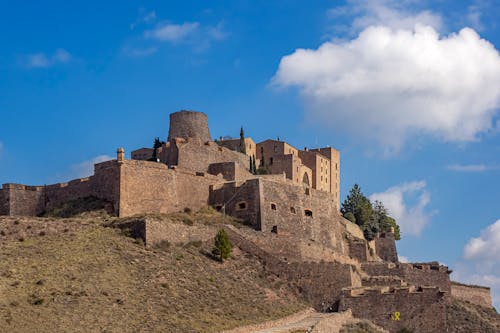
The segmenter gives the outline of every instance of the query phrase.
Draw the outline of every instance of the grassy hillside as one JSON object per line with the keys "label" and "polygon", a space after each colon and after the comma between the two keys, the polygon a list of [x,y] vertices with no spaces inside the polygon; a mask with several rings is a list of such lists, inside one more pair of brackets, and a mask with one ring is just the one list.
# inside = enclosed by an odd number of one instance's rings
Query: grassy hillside
{"label": "grassy hillside", "polygon": [[234,258],[221,264],[202,254],[210,250],[211,244],[197,242],[173,245],[165,244],[160,248],[148,250],[139,242],[124,235],[115,229],[103,227],[98,218],[48,219],[38,218],[28,219],[0,218],[0,332],[216,332],[220,330],[282,317],[305,307],[288,289],[286,285],[267,280],[259,263],[236,252]]}

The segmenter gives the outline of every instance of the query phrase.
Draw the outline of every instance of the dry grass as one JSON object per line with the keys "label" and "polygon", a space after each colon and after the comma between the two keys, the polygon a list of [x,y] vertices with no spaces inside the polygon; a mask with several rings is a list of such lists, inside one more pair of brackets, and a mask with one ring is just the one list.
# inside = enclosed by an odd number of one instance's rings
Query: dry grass
{"label": "dry grass", "polygon": [[479,332],[484,333],[496,333],[500,332],[500,316],[494,309],[482,307],[471,303],[457,300],[455,300],[447,307],[447,321],[450,332],[461,333]]}
{"label": "dry grass", "polygon": [[[213,332],[286,316],[305,307],[285,286],[272,290],[273,297],[269,297],[272,284],[265,276],[259,263],[240,254],[222,264],[214,261],[202,254],[204,248],[209,248],[211,244],[194,243],[184,246],[166,245],[149,251],[132,239],[114,229],[101,227],[102,220],[88,219],[20,219],[16,225],[12,218],[0,218],[0,228],[8,230],[9,236],[3,236],[0,251],[0,332]],[[25,230],[28,224],[37,231],[32,234],[27,234],[22,242],[16,239],[16,229]],[[188,214],[196,222],[203,213]],[[47,233],[40,237],[37,222]]]}
{"label": "dry grass", "polygon": [[363,320],[358,322],[345,324],[341,329],[339,333],[380,333],[381,331],[370,322],[368,321]]}

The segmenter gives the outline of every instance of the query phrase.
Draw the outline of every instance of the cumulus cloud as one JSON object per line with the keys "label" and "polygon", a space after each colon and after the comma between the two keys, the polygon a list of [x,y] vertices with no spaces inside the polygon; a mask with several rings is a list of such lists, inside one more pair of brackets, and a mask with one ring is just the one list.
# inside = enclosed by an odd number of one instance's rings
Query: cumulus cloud
{"label": "cumulus cloud", "polygon": [[82,178],[87,177],[92,175],[94,171],[94,164],[110,160],[114,159],[113,158],[113,157],[106,155],[99,155],[89,160],[76,164],[72,165],[71,168],[70,178]]}
{"label": "cumulus cloud", "polygon": [[162,24],[151,30],[144,31],[144,37],[155,39],[161,41],[178,42],[188,37],[196,32],[199,28],[200,24],[197,22],[187,22],[180,24]]}
{"label": "cumulus cloud", "polygon": [[43,53],[39,53],[27,55],[25,63],[28,68],[45,68],[53,66],[59,64],[67,63],[71,61],[72,57],[70,53],[63,49],[57,49],[53,54],[49,55]]}
{"label": "cumulus cloud", "polygon": [[454,164],[452,165],[448,165],[446,168],[449,170],[460,172],[481,172],[496,169],[496,167],[484,164]]}
{"label": "cumulus cloud", "polygon": [[361,138],[380,145],[388,152],[397,152],[408,139],[422,134],[446,141],[463,142],[478,140],[481,133],[491,130],[500,106],[500,55],[493,45],[479,36],[474,30],[467,28],[446,36],[441,36],[432,25],[420,24],[423,19],[417,17],[409,21],[418,23],[409,29],[406,24],[395,23],[391,26],[373,25],[367,27],[356,37],[351,40],[332,40],[324,43],[316,49],[297,49],[292,54],[282,57],[277,71],[272,80],[273,85],[284,87],[296,87],[304,98],[306,109],[306,118],[332,129],[344,132],[357,139]]}
{"label": "cumulus cloud", "polygon": [[[388,188],[385,192],[374,193],[368,197],[372,202],[376,201],[380,201],[388,210],[389,215],[395,218],[400,227],[403,234],[412,235],[419,235],[423,229],[429,222],[433,212],[428,212],[426,209],[430,201],[430,194],[426,189],[427,184],[423,181],[415,181]],[[412,199],[416,202],[409,204]]]}
{"label": "cumulus cloud", "polygon": [[452,278],[458,281],[488,286],[492,288],[492,293],[493,301],[496,307],[500,306],[500,220],[498,220],[481,231],[478,237],[471,238],[465,246],[463,252],[463,259],[457,263]]}

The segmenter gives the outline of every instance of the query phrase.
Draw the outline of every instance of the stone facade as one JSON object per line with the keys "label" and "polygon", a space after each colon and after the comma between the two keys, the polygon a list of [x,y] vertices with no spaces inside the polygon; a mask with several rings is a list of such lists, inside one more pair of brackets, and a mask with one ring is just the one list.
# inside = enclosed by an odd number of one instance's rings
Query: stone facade
{"label": "stone facade", "polygon": [[463,284],[455,282],[451,282],[451,294],[454,298],[462,300],[488,308],[493,308],[492,303],[491,292],[490,288],[486,287],[470,285]]}

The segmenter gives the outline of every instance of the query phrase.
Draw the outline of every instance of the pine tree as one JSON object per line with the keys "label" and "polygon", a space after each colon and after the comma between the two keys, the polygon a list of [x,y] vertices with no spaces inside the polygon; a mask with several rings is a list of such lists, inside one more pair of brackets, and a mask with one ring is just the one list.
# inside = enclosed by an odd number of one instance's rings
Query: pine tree
{"label": "pine tree", "polygon": [[229,238],[225,230],[224,229],[220,229],[216,235],[214,239],[214,247],[212,251],[212,253],[219,261],[223,262],[224,259],[228,259],[230,257],[232,249],[232,246],[229,240]]}
{"label": "pine tree", "polygon": [[371,217],[372,219],[373,210],[372,206],[368,198],[364,196],[358,184],[355,184],[350,191],[348,196],[342,204],[341,211],[344,217],[349,216],[351,221],[351,216],[346,213],[350,213],[354,216],[356,225],[361,226],[370,221]]}

